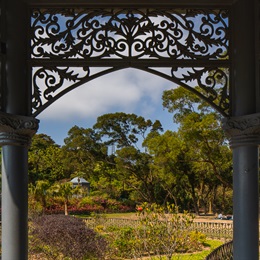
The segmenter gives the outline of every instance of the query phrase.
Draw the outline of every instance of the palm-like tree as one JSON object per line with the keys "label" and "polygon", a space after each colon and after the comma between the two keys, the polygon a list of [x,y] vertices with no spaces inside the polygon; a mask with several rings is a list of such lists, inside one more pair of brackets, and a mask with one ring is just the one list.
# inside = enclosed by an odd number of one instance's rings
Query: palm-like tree
{"label": "palm-like tree", "polygon": [[33,196],[35,200],[40,202],[42,206],[44,212],[45,209],[47,204],[47,199],[50,194],[50,190],[51,184],[48,182],[50,181],[40,180],[36,182],[35,186],[33,186],[33,185],[29,187],[29,191]]}
{"label": "palm-like tree", "polygon": [[57,184],[52,187],[53,195],[56,196],[60,197],[63,199],[64,203],[64,211],[65,215],[68,215],[68,207],[69,199],[75,194],[76,194],[80,193],[80,189],[81,190],[79,186],[75,187],[74,187],[72,183],[68,182],[65,183]]}

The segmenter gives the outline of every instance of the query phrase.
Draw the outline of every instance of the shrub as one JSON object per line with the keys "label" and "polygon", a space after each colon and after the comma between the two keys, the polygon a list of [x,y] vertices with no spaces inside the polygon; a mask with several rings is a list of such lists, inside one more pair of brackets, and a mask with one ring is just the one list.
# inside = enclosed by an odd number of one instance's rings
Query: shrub
{"label": "shrub", "polygon": [[82,207],[90,205],[94,205],[94,202],[91,197],[83,197],[79,202],[79,207]]}
{"label": "shrub", "polygon": [[30,250],[32,253],[39,252],[44,252],[47,256],[56,257],[62,255],[63,259],[70,256],[70,259],[104,259],[104,255],[106,250],[107,242],[91,229],[86,226],[84,222],[80,219],[68,216],[60,215],[46,215],[34,219],[31,226],[30,237],[31,235],[30,244]]}
{"label": "shrub", "polygon": [[206,235],[200,232],[196,231],[191,231],[189,235],[189,239],[187,244],[189,248],[187,251],[191,252],[196,251],[202,250],[204,243],[205,245],[206,239]]}
{"label": "shrub", "polygon": [[40,202],[36,201],[33,197],[29,195],[28,200],[28,211],[29,219],[39,216],[43,213],[44,209],[42,206]]}
{"label": "shrub", "polygon": [[[173,253],[180,252],[191,252],[202,249],[202,245],[205,240],[205,236],[202,233],[192,232],[192,228],[193,216],[185,212],[181,214],[178,213],[178,209],[173,205],[167,204],[167,207],[162,207],[156,204],[151,204],[145,203],[137,207],[139,220],[141,224],[138,232],[136,232],[136,240],[142,241],[142,250],[149,255],[157,254],[158,255],[164,255],[168,259],[172,258]],[[136,248],[136,252],[140,251],[140,247]]]}
{"label": "shrub", "polygon": [[[77,198],[71,198],[68,203],[68,210],[70,215],[78,215],[82,214],[87,215],[93,212],[98,213],[112,213],[133,212],[135,209],[135,207],[127,205],[124,202],[106,198],[101,197],[87,196],[89,197]],[[33,199],[33,197],[29,197],[29,201],[30,217],[38,216],[42,214],[64,214],[64,200],[60,197],[48,198],[45,209],[41,204]]]}
{"label": "shrub", "polygon": [[118,224],[112,224],[104,218],[96,217],[85,221],[90,225],[96,229],[94,230],[105,237],[109,244],[109,259],[120,259],[124,258],[131,259],[142,259],[142,257],[158,257],[155,259],[171,259],[174,253],[189,253],[200,250],[202,249],[206,239],[205,235],[192,229],[193,216],[185,212],[181,214],[179,213],[174,205],[167,205],[165,208],[155,204],[150,205],[146,203],[137,207],[138,212],[136,221],[117,225]]}
{"label": "shrub", "polygon": [[114,230],[112,234],[113,234],[112,239],[110,242],[110,246],[114,255],[118,257],[125,258],[131,258],[135,255],[136,257],[135,250],[139,245],[140,244],[138,240],[136,240],[135,231],[135,229],[131,227],[122,227],[115,230]]}

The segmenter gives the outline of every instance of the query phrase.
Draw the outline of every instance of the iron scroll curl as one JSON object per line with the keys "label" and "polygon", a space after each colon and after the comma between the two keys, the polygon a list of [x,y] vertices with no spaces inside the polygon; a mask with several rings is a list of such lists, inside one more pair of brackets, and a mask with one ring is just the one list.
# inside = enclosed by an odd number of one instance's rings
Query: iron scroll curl
{"label": "iron scroll curl", "polygon": [[[128,67],[136,68],[156,74],[182,86],[188,87],[191,81],[199,87],[198,93],[224,115],[229,114],[229,68],[230,64],[229,53],[229,10],[199,9],[172,9],[142,8],[138,9],[128,8],[102,8],[96,9],[80,8],[31,8],[31,52],[30,63],[32,67],[33,91],[32,113],[36,115],[61,96],[70,90],[98,76]],[[172,72],[168,74],[158,73],[157,68],[170,67]],[[103,71],[96,74],[92,72],[95,67],[104,67]],[[181,70],[175,68],[184,68],[187,74],[181,74]]]}

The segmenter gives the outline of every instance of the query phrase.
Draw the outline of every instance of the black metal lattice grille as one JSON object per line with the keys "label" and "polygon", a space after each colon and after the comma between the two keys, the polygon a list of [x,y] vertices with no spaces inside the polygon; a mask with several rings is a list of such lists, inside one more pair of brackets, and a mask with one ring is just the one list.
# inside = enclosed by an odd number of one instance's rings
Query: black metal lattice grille
{"label": "black metal lattice grille", "polygon": [[31,50],[32,58],[51,58],[68,59],[75,58],[79,59],[94,58],[117,58],[121,59],[128,58],[142,58],[159,59],[163,58],[180,59],[224,59],[228,57],[228,14],[227,10],[163,10],[148,9],[144,10],[132,9],[105,9],[95,10],[81,9],[47,10],[35,9],[32,14],[32,46]]}
{"label": "black metal lattice grille", "polygon": [[[32,8],[31,12],[30,47],[30,63],[32,67],[33,97],[32,105],[34,115],[38,114],[46,107],[70,90],[99,76],[121,69],[132,67],[155,74],[182,86],[192,91],[208,102],[224,116],[229,114],[229,69],[230,65],[229,42],[230,35],[229,26],[229,10],[201,9],[168,9],[142,8],[138,9],[130,8],[98,8],[94,9],[82,8]],[[97,72],[96,67],[103,68]]]}

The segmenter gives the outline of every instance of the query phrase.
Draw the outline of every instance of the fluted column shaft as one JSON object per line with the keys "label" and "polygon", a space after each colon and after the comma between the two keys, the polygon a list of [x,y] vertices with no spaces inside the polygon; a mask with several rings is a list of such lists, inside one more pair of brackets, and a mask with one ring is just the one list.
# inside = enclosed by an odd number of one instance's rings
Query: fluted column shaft
{"label": "fluted column shaft", "polygon": [[223,127],[230,140],[230,145],[233,151],[233,213],[234,217],[233,224],[233,254],[235,260],[244,260],[248,259],[255,260],[259,260],[259,230],[258,226],[259,218],[259,199],[258,192],[259,183],[258,179],[259,165],[259,160],[258,145],[260,142],[260,114],[250,115],[230,118],[224,120]]}

